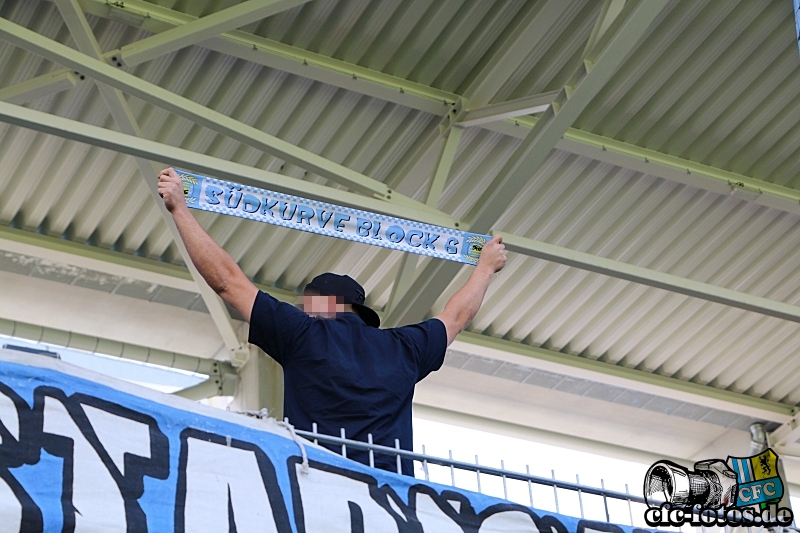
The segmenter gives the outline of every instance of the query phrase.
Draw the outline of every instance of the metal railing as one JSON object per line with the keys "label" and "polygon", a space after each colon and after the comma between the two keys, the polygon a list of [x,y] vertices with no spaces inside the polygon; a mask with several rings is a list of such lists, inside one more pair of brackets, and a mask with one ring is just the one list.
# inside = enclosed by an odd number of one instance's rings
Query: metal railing
{"label": "metal railing", "polygon": [[611,522],[608,499],[627,501],[629,524],[634,525],[632,503],[646,504],[644,498],[630,493],[626,484],[626,493],[607,489],[602,479],[600,488],[581,484],[577,474],[575,483],[556,479],[555,472],[551,470],[551,478],[531,474],[529,465],[526,465],[526,473],[505,469],[504,461],[501,461],[501,469],[480,464],[476,455],[474,464],[453,459],[451,450],[448,458],[428,455],[423,445],[423,452],[419,453],[401,449],[397,438],[394,447],[379,445],[372,442],[372,435],[368,434],[368,442],[358,441],[347,438],[343,428],[338,437],[317,432],[317,425],[313,424],[312,431],[295,430],[296,434],[317,444],[321,443],[341,447],[341,455],[347,457],[348,448],[367,451],[369,455],[369,466],[375,467],[375,454],[394,457],[396,462],[396,472],[402,474],[401,459],[410,459],[420,464],[426,481],[430,481],[429,472],[429,465],[436,465],[449,468],[451,485],[457,488],[455,470],[474,472],[478,490],[482,494],[481,476],[491,476],[502,480],[504,499],[508,499],[508,480],[515,480],[527,483],[529,506],[534,507],[534,486],[552,487],[556,513],[560,513],[559,504],[558,489],[568,490],[577,494],[580,516],[584,519],[584,506],[583,497],[587,494],[602,497],[606,521]]}

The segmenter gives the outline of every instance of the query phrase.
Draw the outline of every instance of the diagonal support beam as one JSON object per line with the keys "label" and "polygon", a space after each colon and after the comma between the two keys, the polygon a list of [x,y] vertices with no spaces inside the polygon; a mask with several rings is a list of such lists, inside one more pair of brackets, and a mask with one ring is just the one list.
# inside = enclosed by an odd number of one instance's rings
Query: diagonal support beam
{"label": "diagonal support beam", "polygon": [[571,3],[561,0],[547,0],[546,2],[526,3],[529,7],[512,32],[493,56],[490,63],[465,91],[464,95],[470,102],[471,106],[476,108],[486,106],[518,68],[527,56],[546,35],[548,29],[552,28],[563,15]]}
{"label": "diagonal support beam", "polygon": [[585,46],[582,56],[586,57],[592,49],[602,37],[622,10],[627,0],[604,0],[603,6],[594,26],[589,38]]}
{"label": "diagonal support beam", "polygon": [[78,83],[80,76],[68,70],[64,69],[58,71],[39,76],[12,86],[0,89],[0,100],[19,105],[26,103],[35,99],[55,93],[70,89]]}
{"label": "diagonal support beam", "polygon": [[507,250],[612,277],[678,293],[725,305],[795,322],[800,322],[800,307],[712,285],[614,260],[609,259],[502,232],[493,231],[492,234],[501,233]]}
{"label": "diagonal support beam", "polygon": [[[162,218],[193,278],[226,347],[232,351],[241,350],[242,346],[228,312],[222,301],[206,283],[193,263],[181,238],[177,227],[159,197],[155,178],[157,171],[152,162],[137,156],[135,160],[142,178],[145,182]],[[102,58],[102,52],[80,7],[76,0],[56,0],[56,4],[67,24],[68,28],[80,51],[97,59]],[[101,95],[120,130],[129,135],[142,138],[141,131],[122,93],[108,86],[97,83]]]}
{"label": "diagonal support beam", "polygon": [[800,416],[795,416],[773,431],[768,436],[769,446],[780,447],[796,443],[800,437]]}
{"label": "diagonal support beam", "polygon": [[22,48],[85,74],[95,80],[142,99],[154,105],[200,124],[245,144],[274,155],[288,162],[372,197],[401,206],[408,206],[433,214],[440,214],[437,210],[393,191],[384,184],[346,167],[240,122],[111,66],[100,60],[88,56],[0,17],[0,37]]}
{"label": "diagonal support beam", "polygon": [[[448,110],[448,106],[459,98],[451,93],[333,58],[241,31],[235,30],[199,44],[204,47],[221,53],[335,86],[437,115],[444,115]],[[80,0],[84,10],[96,16],[119,21],[155,33],[160,33],[196,21],[196,17],[141,0],[129,0],[111,3],[105,0]],[[124,47],[116,53],[124,54],[129,47]]]}
{"label": "diagonal support beam", "polygon": [[303,4],[310,0],[250,0],[220,11],[126,47],[120,53],[121,61],[127,66],[134,66],[160,56],[203,41],[239,27],[262,19]]}
{"label": "diagonal support beam", "polygon": [[444,214],[432,214],[412,208],[400,206],[379,200],[262,170],[137,137],[71,120],[22,107],[0,102],[0,121],[134,156],[177,166],[181,166],[222,179],[345,206],[439,226],[454,227],[454,219]]}
{"label": "diagonal support beam", "polygon": [[[432,207],[437,207],[444,187],[451,170],[457,148],[463,134],[463,129],[459,127],[450,127],[446,132],[446,137],[441,144],[439,155],[427,195],[426,204]],[[389,312],[400,298],[407,292],[410,287],[419,258],[413,254],[406,254],[402,259],[388,302],[385,308],[385,312]]]}
{"label": "diagonal support beam", "polygon": [[532,114],[544,113],[559,93],[559,91],[552,91],[547,93],[539,94],[468,110],[464,118],[457,123],[463,127],[471,127]]}
{"label": "diagonal support beam", "polygon": [[[604,37],[573,74],[551,106],[542,116],[500,172],[488,190],[486,197],[479,200],[468,218],[468,230],[476,233],[487,233],[541,165],[573,122],[608,81],[654,20],[667,4],[668,0],[652,0],[640,1],[630,0]],[[461,265],[446,265],[441,262],[430,262],[418,278],[413,291],[409,291],[387,317],[388,325],[395,325],[416,322],[424,318],[433,304],[459,271]]]}
{"label": "diagonal support beam", "polygon": [[436,207],[439,203],[443,190],[450,173],[455,157],[456,152],[464,131],[461,127],[451,127],[448,132],[445,140],[441,147],[435,170],[427,193],[426,204],[432,207]]}

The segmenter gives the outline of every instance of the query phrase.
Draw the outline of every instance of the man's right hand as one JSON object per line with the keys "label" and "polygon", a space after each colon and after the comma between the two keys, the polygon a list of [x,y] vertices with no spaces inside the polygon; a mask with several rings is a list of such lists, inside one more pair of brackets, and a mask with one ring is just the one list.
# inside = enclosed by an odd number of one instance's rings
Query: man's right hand
{"label": "man's right hand", "polygon": [[158,193],[163,199],[167,210],[171,213],[177,208],[181,206],[185,206],[184,192],[182,179],[178,175],[173,168],[170,167],[161,171],[158,176]]}
{"label": "man's right hand", "polygon": [[506,263],[506,256],[505,247],[502,242],[502,235],[495,235],[492,239],[483,246],[479,256],[478,267],[491,269],[491,273],[496,273],[503,269]]}

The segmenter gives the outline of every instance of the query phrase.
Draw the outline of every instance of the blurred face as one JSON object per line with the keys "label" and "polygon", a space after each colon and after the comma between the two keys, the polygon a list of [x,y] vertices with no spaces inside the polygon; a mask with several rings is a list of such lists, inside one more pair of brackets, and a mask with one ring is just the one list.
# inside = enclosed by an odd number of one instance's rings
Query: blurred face
{"label": "blurred face", "polygon": [[298,298],[297,306],[307,314],[312,317],[317,318],[336,318],[338,314],[346,312],[352,312],[352,305],[343,303],[342,298],[338,296],[326,296],[310,293],[305,293],[302,298]]}

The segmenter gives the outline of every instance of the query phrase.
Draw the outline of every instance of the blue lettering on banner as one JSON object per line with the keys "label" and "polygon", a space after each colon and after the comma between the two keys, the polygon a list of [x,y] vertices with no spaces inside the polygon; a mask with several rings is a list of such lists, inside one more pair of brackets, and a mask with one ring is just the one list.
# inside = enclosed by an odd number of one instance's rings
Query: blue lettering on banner
{"label": "blue lettering on banner", "polygon": [[548,533],[646,533],[641,530],[547,513],[450,486],[443,486],[370,468],[307,444],[309,468],[304,472],[300,451],[290,434],[273,421],[261,421],[258,426],[233,413],[214,413],[189,401],[126,384],[46,358],[35,359],[9,352],[0,352],[0,524],[3,530],[33,532],[90,531],[117,532],[205,532],[328,533],[426,533],[443,531]]}
{"label": "blue lettering on banner", "polygon": [[329,211],[325,211],[317,208],[316,213],[317,211],[318,223],[320,228],[325,228],[325,227],[333,215],[333,213]]}
{"label": "blue lettering on banner", "polygon": [[374,224],[373,232],[372,237],[374,239],[382,240],[382,239],[379,234],[380,229],[381,225],[380,221],[376,221]]}
{"label": "blue lettering on banner", "polygon": [[299,205],[297,212],[297,222],[301,224],[305,222],[305,223],[309,225],[311,224],[310,220],[314,217],[314,210],[304,205]]}
{"label": "blue lettering on banner", "polygon": [[270,201],[269,199],[265,198],[263,200],[263,206],[261,210],[261,215],[266,215],[268,212],[270,216],[274,218],[274,212],[271,210],[278,204],[278,200],[274,200]]}
{"label": "blue lettering on banner", "polygon": [[225,195],[225,200],[226,206],[230,209],[235,209],[238,207],[242,197],[242,190],[241,186],[230,186],[227,191]]}
{"label": "blue lettering on banner", "polygon": [[458,252],[457,247],[459,243],[458,239],[453,237],[449,237],[447,241],[445,247],[445,251],[449,254],[457,254]]}
{"label": "blue lettering on banner", "polygon": [[358,217],[356,224],[356,232],[359,236],[364,237],[368,237],[370,234],[370,230],[372,226],[372,221]]}
{"label": "blue lettering on banner", "polygon": [[413,229],[415,230],[409,230],[406,235],[406,240],[405,238],[406,243],[413,247],[417,247],[421,246],[421,242],[412,242],[412,237],[419,237],[419,238],[423,237],[423,232]]}
{"label": "blue lettering on banner", "polygon": [[223,190],[217,187],[210,185],[206,186],[206,201],[210,204],[215,205],[220,203],[218,196],[223,193]]}
{"label": "blue lettering on banner", "polygon": [[405,233],[403,229],[398,226],[392,226],[387,229],[386,234],[388,240],[393,243],[398,243],[402,241],[405,237]]}
{"label": "blue lettering on banner", "polygon": [[279,211],[280,215],[283,220],[290,220],[292,219],[297,208],[297,205],[293,203],[288,205],[286,202],[279,202]]}
{"label": "blue lettering on banner", "polygon": [[225,214],[328,236],[469,264],[476,264],[483,244],[488,241],[489,237],[462,232],[451,228],[445,228],[329,204],[214,179],[177,170],[184,183],[184,195],[190,208]]}
{"label": "blue lettering on banner", "polygon": [[244,212],[249,213],[255,213],[259,210],[261,206],[261,202],[258,198],[254,196],[249,194],[245,194],[243,198],[243,204],[242,208]]}
{"label": "blue lettering on banner", "polygon": [[435,246],[434,245],[435,241],[439,238],[439,234],[433,234],[425,232],[424,238],[423,247],[435,250]]}
{"label": "blue lettering on banner", "polygon": [[336,231],[343,232],[344,230],[344,222],[350,220],[350,216],[339,213],[334,214],[334,228]]}

